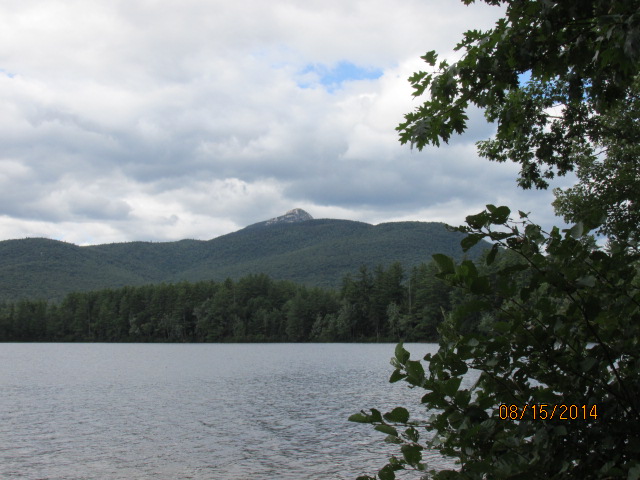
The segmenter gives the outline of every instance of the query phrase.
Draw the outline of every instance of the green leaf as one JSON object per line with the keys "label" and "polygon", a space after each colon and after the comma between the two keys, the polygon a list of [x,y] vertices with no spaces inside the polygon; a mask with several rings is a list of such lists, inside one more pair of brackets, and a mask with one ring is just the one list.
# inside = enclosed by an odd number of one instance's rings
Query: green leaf
{"label": "green leaf", "polygon": [[586,357],[581,363],[580,365],[583,372],[587,372],[593,368],[598,362],[599,361],[595,358],[591,357]]}
{"label": "green leaf", "polygon": [[396,476],[393,467],[390,465],[386,465],[386,466],[379,470],[378,472],[378,476],[380,480],[395,480]]}
{"label": "green leaf", "polygon": [[492,246],[492,247],[489,253],[486,258],[486,262],[485,262],[487,266],[493,264],[499,249],[499,245],[497,243]]}
{"label": "green leaf", "polygon": [[539,243],[544,240],[544,238],[541,233],[541,226],[530,224],[525,227],[525,236],[534,242]]}
{"label": "green leaf", "polygon": [[501,225],[506,223],[508,219],[511,212],[509,208],[505,206],[500,206],[495,209],[492,213],[492,219],[493,223]]}
{"label": "green leaf", "polygon": [[389,383],[395,383],[406,378],[406,374],[401,373],[400,369],[396,369],[392,374],[389,380]]}
{"label": "green leaf", "polygon": [[474,279],[473,280],[469,288],[471,293],[480,295],[483,294],[487,294],[491,293],[491,287],[489,281],[487,277],[479,277]]}
{"label": "green leaf", "polygon": [[571,236],[575,239],[578,239],[582,237],[584,232],[584,225],[582,222],[578,222],[568,231]]}
{"label": "green leaf", "polygon": [[561,425],[554,427],[554,433],[559,436],[566,436],[568,432],[566,427],[564,425]]}
{"label": "green leaf", "polygon": [[464,260],[456,270],[457,275],[464,280],[468,286],[474,278],[475,280],[478,276],[478,272],[477,268],[473,262],[469,260]]}
{"label": "green leaf", "polygon": [[480,423],[490,417],[485,410],[476,405],[472,405],[465,409],[465,415],[474,423]]}
{"label": "green leaf", "polygon": [[421,57],[425,62],[432,66],[436,65],[437,59],[437,54],[435,50],[431,50]]}
{"label": "green leaf", "polygon": [[633,461],[631,467],[628,472],[627,480],[639,480],[640,478],[640,465],[637,461]]}
{"label": "green leaf", "polygon": [[433,254],[432,257],[436,264],[440,272],[446,274],[451,274],[455,273],[455,265],[452,258],[443,254]]}
{"label": "green leaf", "polygon": [[443,395],[440,392],[432,391],[424,395],[421,399],[421,403],[425,404],[433,408],[443,408],[449,406],[449,402],[446,401]]}
{"label": "green leaf", "polygon": [[372,422],[382,422],[382,416],[380,411],[374,408],[372,408],[370,409],[371,413],[370,417]]}
{"label": "green leaf", "polygon": [[424,369],[420,361],[408,361],[406,364],[407,380],[412,384],[417,385],[421,385],[424,380]]}
{"label": "green leaf", "polygon": [[438,472],[437,476],[437,480],[460,480],[460,472],[459,472],[455,470],[442,470]]}
{"label": "green leaf", "polygon": [[408,361],[410,357],[410,353],[405,349],[404,350],[403,343],[401,342],[396,345],[395,350],[395,357],[400,364],[403,365]]}
{"label": "green leaf", "polygon": [[407,409],[402,407],[396,407],[390,412],[384,414],[384,418],[388,421],[396,423],[407,423],[409,419],[409,413]]}
{"label": "green leaf", "polygon": [[589,287],[591,288],[595,286],[596,282],[596,278],[592,275],[589,275],[578,278],[576,281],[577,286]]}
{"label": "green leaf", "polygon": [[403,439],[399,437],[396,437],[389,435],[383,440],[387,443],[389,443],[397,445],[401,445],[404,443]]}
{"label": "green leaf", "polygon": [[406,438],[413,442],[418,442],[420,437],[419,433],[414,427],[410,427],[405,430],[404,436],[405,434]]}
{"label": "green leaf", "polygon": [[463,317],[471,315],[480,312],[491,309],[492,305],[488,302],[484,300],[476,299],[472,299],[458,306],[455,311],[455,315]]}
{"label": "green leaf", "polygon": [[412,444],[410,445],[402,445],[401,449],[403,456],[409,465],[415,466],[421,461],[422,457],[422,453],[423,447],[417,444]]}
{"label": "green leaf", "polygon": [[490,216],[487,212],[481,212],[481,213],[474,215],[467,216],[465,219],[466,223],[471,227],[475,229],[480,229],[483,227],[489,222]]}
{"label": "green leaf", "polygon": [[381,432],[386,434],[389,435],[397,437],[399,435],[398,434],[397,430],[393,427],[392,426],[383,424],[384,425],[376,425],[374,429]]}
{"label": "green leaf", "polygon": [[372,408],[371,410],[370,408],[371,414],[367,414],[363,411],[352,415],[348,418],[348,421],[359,423],[382,423],[382,416],[379,410]]}
{"label": "green leaf", "polygon": [[477,244],[484,236],[485,235],[479,234],[471,234],[464,238],[463,238],[460,244],[464,252],[468,251],[471,248]]}
{"label": "green leaf", "polygon": [[455,377],[450,379],[443,382],[443,387],[442,392],[447,396],[452,397],[456,394],[461,383],[462,377]]}
{"label": "green leaf", "polygon": [[371,423],[370,417],[367,415],[361,413],[357,413],[352,415],[348,418],[348,421],[352,422],[361,423]]}
{"label": "green leaf", "polygon": [[455,403],[460,407],[458,408],[463,408],[467,407],[470,401],[471,397],[471,393],[467,390],[458,390],[455,394]]}
{"label": "green leaf", "polygon": [[506,334],[511,328],[511,324],[507,322],[497,321],[499,322],[494,322],[492,325],[493,330],[500,334]]}

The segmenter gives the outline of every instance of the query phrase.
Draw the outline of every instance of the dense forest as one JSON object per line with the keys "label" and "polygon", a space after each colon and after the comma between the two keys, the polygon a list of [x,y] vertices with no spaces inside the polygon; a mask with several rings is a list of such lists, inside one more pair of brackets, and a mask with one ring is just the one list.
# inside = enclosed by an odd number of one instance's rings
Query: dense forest
{"label": "dense forest", "polygon": [[[437,328],[445,313],[462,301],[461,291],[447,285],[435,276],[437,269],[432,263],[418,265],[406,273],[400,263],[395,263],[386,268],[380,266],[372,270],[363,265],[358,272],[344,277],[340,289],[327,289],[296,284],[290,281],[275,280],[264,274],[251,274],[238,280],[189,282],[135,286],[69,294],[59,303],[36,300],[24,300],[0,304],[0,341],[165,342],[266,342],[351,341],[429,341],[437,338]],[[481,318],[468,317],[466,329],[481,328]]]}
{"label": "dense forest", "polygon": [[[251,274],[265,273],[274,279],[291,281],[311,287],[340,288],[342,278],[365,264],[370,270],[381,264],[387,267],[397,260],[408,269],[418,265],[435,253],[444,253],[460,260],[463,254],[460,244],[464,234],[448,231],[442,223],[398,222],[375,225],[345,220],[320,219],[290,224],[256,225],[207,241],[189,240],[156,243],[146,242],[117,243],[104,245],[80,246],[50,239],[36,238],[0,241],[0,302],[33,299],[60,301],[69,293],[162,283],[197,282],[211,280],[222,282],[229,277],[235,281]],[[490,245],[484,241],[466,254],[474,260]]]}

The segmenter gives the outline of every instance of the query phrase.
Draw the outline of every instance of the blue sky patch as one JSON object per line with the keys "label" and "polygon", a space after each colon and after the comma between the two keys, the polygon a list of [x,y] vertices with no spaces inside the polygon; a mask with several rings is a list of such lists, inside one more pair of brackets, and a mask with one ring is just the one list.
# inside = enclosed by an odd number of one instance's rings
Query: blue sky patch
{"label": "blue sky patch", "polygon": [[526,85],[529,81],[531,78],[531,72],[530,70],[518,75],[519,83],[522,86]]}
{"label": "blue sky patch", "polygon": [[343,82],[347,81],[364,80],[370,80],[380,78],[383,73],[382,69],[369,67],[362,67],[347,61],[342,61],[332,66],[328,66],[323,64],[310,64],[303,68],[300,73],[302,77],[298,83],[301,88],[308,88],[318,83],[322,85],[330,92],[340,88]]}

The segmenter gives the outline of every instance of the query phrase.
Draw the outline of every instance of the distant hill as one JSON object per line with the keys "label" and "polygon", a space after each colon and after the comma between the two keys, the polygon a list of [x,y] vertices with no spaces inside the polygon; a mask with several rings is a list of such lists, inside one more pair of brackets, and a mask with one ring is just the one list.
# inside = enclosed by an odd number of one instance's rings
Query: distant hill
{"label": "distant hill", "polygon": [[[339,287],[344,274],[356,273],[361,265],[388,265],[397,261],[407,268],[430,260],[433,253],[444,253],[460,259],[463,255],[459,244],[464,235],[447,231],[443,223],[411,222],[398,222],[375,225],[346,220],[314,219],[303,210],[295,209],[281,216],[208,241],[186,240],[159,243],[137,242],[84,246],[40,238],[0,241],[0,301],[25,298],[60,299],[69,292],[166,282],[235,279],[251,273],[265,273],[276,279],[285,279],[309,285]],[[488,244],[478,244],[467,255],[476,258]]]}

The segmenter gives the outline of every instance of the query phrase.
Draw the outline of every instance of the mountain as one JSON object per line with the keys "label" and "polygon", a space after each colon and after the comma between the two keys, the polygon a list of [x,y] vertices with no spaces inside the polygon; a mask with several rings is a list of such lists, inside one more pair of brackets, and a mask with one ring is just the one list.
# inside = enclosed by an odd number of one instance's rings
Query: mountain
{"label": "mountain", "polygon": [[[83,246],[42,238],[0,241],[0,301],[34,298],[58,300],[70,292],[154,283],[238,278],[253,273],[266,273],[276,279],[286,279],[309,285],[339,287],[345,274],[356,274],[360,266],[386,265],[398,261],[406,268],[431,260],[432,253],[444,253],[459,259],[463,256],[460,244],[463,234],[447,231],[443,223],[423,222],[397,222],[374,225],[355,221],[328,219],[314,219],[304,210],[294,209],[279,217],[251,225],[243,229],[208,241],[184,240],[173,242],[136,242]],[[468,252],[468,258],[476,258],[489,244],[481,243]]]}
{"label": "mountain", "polygon": [[272,226],[282,224],[289,224],[302,222],[310,220],[314,220],[312,216],[304,210],[299,208],[294,208],[294,209],[287,211],[284,215],[251,225],[243,230],[261,228],[267,226]]}
{"label": "mountain", "polygon": [[282,216],[277,217],[269,220],[265,223],[265,226],[270,226],[275,224],[284,223],[295,223],[304,221],[313,220],[313,217],[305,211],[299,208],[295,208],[287,212]]}

